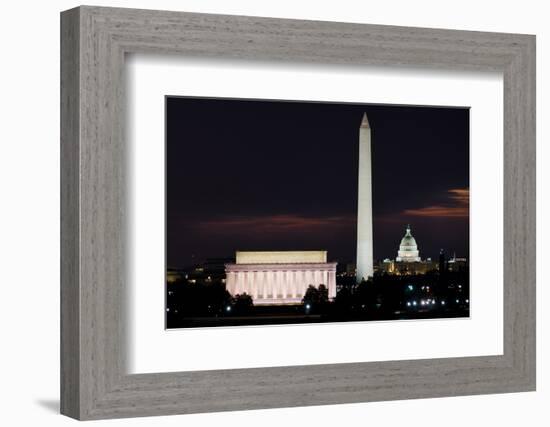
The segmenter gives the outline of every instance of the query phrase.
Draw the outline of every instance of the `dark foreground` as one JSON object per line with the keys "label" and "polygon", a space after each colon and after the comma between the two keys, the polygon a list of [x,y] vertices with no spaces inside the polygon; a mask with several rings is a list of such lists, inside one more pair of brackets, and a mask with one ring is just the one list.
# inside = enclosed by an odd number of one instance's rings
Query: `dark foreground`
{"label": "dark foreground", "polygon": [[371,321],[469,317],[469,282],[467,272],[447,273],[440,275],[437,271],[415,276],[402,276],[384,275],[356,284],[353,275],[346,283],[343,278],[334,300],[329,300],[327,288],[322,284],[317,287],[309,285],[300,305],[270,306],[255,305],[252,297],[246,294],[232,296],[227,292],[223,283],[201,283],[175,282],[167,286],[166,311],[166,328],[175,328],[316,323]]}
{"label": "dark foreground", "polygon": [[347,314],[347,315],[334,312],[329,308],[320,313],[305,313],[306,309],[303,305],[295,306],[259,306],[251,308],[247,315],[226,315],[202,317],[184,317],[176,315],[167,315],[167,328],[195,328],[202,327],[260,325],[320,323],[339,322],[374,321],[395,320],[402,320],[469,317],[469,311],[467,307],[455,307],[451,309],[416,310],[407,310],[392,312],[391,313],[377,310],[370,312]]}

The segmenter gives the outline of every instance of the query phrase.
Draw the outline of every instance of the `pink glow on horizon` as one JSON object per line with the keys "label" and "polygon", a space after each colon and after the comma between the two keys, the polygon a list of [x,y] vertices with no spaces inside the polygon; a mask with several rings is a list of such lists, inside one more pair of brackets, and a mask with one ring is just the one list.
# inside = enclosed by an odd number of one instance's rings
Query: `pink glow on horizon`
{"label": "pink glow on horizon", "polygon": [[227,217],[219,220],[199,221],[198,227],[212,232],[228,234],[240,233],[244,229],[258,233],[279,233],[292,231],[293,232],[309,233],[320,232],[328,229],[332,230],[346,228],[356,224],[356,216],[307,217],[298,215],[286,214],[278,215],[256,216],[237,216]]}
{"label": "pink glow on horizon", "polygon": [[406,215],[423,217],[456,218],[467,218],[469,215],[469,188],[463,189],[452,189],[448,190],[448,198],[452,202],[445,206],[436,205],[428,206],[416,209],[408,209],[402,212]]}

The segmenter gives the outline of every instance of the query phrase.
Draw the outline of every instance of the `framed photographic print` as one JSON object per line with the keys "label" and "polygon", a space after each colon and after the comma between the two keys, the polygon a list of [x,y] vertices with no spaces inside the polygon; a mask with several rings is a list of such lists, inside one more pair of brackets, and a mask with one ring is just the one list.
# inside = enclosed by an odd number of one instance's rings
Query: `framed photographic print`
{"label": "framed photographic print", "polygon": [[[469,108],[446,108],[227,99],[166,97],[166,253],[167,263],[166,328],[171,328],[460,317],[469,317]],[[414,236],[423,237],[420,247]]]}
{"label": "framed photographic print", "polygon": [[535,94],[535,36],[94,7],[84,6],[61,13],[62,217],[61,412],[78,420],[281,407],[534,390],[535,386]]}

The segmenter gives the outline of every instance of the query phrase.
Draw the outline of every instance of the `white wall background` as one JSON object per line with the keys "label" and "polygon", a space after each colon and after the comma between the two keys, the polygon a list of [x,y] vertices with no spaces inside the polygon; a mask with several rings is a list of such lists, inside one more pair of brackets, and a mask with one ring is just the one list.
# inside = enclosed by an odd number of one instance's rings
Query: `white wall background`
{"label": "white wall background", "polygon": [[[0,322],[2,334],[0,388],[0,423],[7,426],[27,425],[56,426],[68,425],[72,420],[58,415],[59,347],[59,11],[76,6],[78,2],[57,0],[48,2],[28,1],[3,3],[0,29],[2,42],[0,72],[0,185],[2,204],[0,210]],[[548,186],[550,171],[542,166],[550,161],[549,150],[542,142],[548,139],[550,126],[542,120],[550,115],[550,96],[547,77],[550,73],[550,28],[544,2],[539,0],[505,1],[453,0],[448,2],[423,0],[352,1],[322,2],[318,0],[182,0],[132,1],[113,0],[94,2],[99,5],[339,21],[537,34],[538,76],[538,243],[539,251],[538,282],[538,392],[527,393],[314,407],[108,421],[109,425],[140,426],[150,425],[229,426],[314,425],[318,426],[357,425],[462,426],[487,422],[501,426],[545,426],[550,424],[550,371],[547,363],[550,340],[547,325],[550,315],[544,303],[550,296],[545,284],[548,274],[542,269],[549,248],[539,243],[545,238],[550,239],[549,230],[543,219],[549,214]]]}

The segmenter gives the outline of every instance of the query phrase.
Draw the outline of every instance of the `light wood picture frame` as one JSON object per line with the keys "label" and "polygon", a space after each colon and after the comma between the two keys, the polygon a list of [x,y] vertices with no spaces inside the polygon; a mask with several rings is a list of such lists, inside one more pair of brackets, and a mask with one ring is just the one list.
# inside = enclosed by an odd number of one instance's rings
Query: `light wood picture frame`
{"label": "light wood picture frame", "polygon": [[[535,42],[533,35],[477,32],[158,11],[81,6],[61,13],[61,413],[80,420],[239,410],[525,391],[535,390]],[[503,355],[488,356],[186,372],[143,374],[126,374],[126,353],[125,294],[127,266],[126,187],[124,61],[127,53],[156,53],[203,57],[281,60],[303,63],[413,67],[454,70],[485,70],[503,72],[504,86],[504,260]]]}

